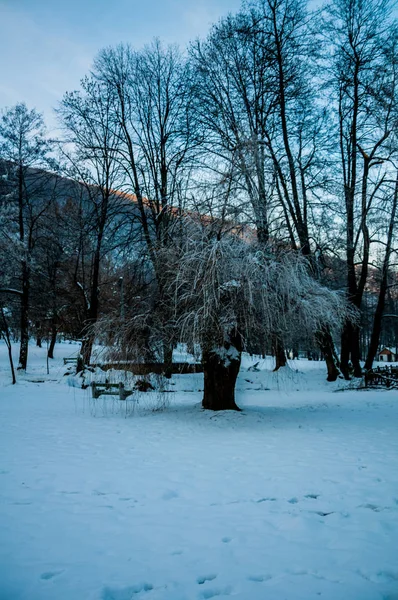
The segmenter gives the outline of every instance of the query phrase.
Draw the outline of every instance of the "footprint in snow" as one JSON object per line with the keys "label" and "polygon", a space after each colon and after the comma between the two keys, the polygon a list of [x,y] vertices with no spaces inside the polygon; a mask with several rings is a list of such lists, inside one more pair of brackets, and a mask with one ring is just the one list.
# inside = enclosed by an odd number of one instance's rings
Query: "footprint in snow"
{"label": "footprint in snow", "polygon": [[102,591],[101,600],[132,600],[135,594],[138,594],[142,592],[148,592],[153,590],[153,584],[143,583],[142,584],[138,584],[124,588],[115,588],[105,587]]}
{"label": "footprint in snow", "polygon": [[210,581],[214,580],[217,576],[216,574],[208,574],[210,575],[200,576],[196,580],[199,585],[200,585],[204,584],[206,581]]}
{"label": "footprint in snow", "polygon": [[383,510],[384,509],[376,505],[368,503],[369,504],[360,505],[361,508],[366,508],[371,510],[375,512],[379,512]]}
{"label": "footprint in snow", "polygon": [[251,575],[247,577],[247,579],[248,581],[257,582],[261,583],[269,580],[273,578],[272,577],[271,575]]}
{"label": "footprint in snow", "polygon": [[276,498],[272,497],[265,497],[254,501],[257,503],[269,502],[273,502],[277,500]]}
{"label": "footprint in snow", "polygon": [[320,511],[315,511],[315,514],[320,515],[318,516],[324,517],[328,516],[332,514],[334,514],[335,511],[326,512]]}
{"label": "footprint in snow", "polygon": [[41,574],[40,579],[45,580],[50,580],[55,577],[63,573],[63,570],[59,570],[61,571],[51,571],[45,572]]}
{"label": "footprint in snow", "polygon": [[305,498],[310,499],[318,499],[319,495],[320,494],[307,494],[305,497]]}
{"label": "footprint in snow", "polygon": [[289,498],[288,503],[293,504],[297,504],[298,502],[298,501],[297,497],[294,497],[290,499]]}
{"label": "footprint in snow", "polygon": [[228,543],[232,541],[232,538],[225,536],[227,537],[223,537],[222,540],[223,543]]}
{"label": "footprint in snow", "polygon": [[178,497],[178,493],[172,490],[166,492],[162,495],[162,499],[165,500],[170,500],[174,498]]}

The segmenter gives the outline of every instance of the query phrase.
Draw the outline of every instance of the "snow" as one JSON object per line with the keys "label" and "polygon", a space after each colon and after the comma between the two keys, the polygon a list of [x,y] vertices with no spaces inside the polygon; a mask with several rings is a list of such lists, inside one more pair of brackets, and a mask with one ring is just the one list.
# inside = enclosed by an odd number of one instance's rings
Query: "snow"
{"label": "snow", "polygon": [[214,347],[211,351],[214,355],[218,356],[221,362],[227,367],[231,364],[231,361],[239,360],[240,354],[235,347],[231,345],[228,349],[222,346]]}
{"label": "snow", "polygon": [[279,374],[271,372],[271,360],[260,361],[256,373],[246,369],[260,359],[245,357],[238,382],[237,401],[244,412],[212,413],[200,410],[202,375],[181,375],[172,378],[173,401],[165,412],[152,412],[141,403],[125,418],[125,404],[109,397],[99,401],[94,412],[89,392],[68,386],[61,357],[72,355],[78,346],[58,345],[47,377],[44,350],[30,346],[30,368],[14,387],[10,385],[5,346],[0,344],[0,600],[194,600],[232,598],[243,600],[398,600],[398,438],[397,433],[398,391],[342,391],[343,383],[326,384],[322,362],[294,361]]}

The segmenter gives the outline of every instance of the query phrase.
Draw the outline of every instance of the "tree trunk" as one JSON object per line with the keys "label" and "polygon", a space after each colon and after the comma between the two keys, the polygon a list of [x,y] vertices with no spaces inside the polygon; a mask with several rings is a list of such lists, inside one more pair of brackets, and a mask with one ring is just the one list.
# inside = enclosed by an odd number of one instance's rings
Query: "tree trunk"
{"label": "tree trunk", "polygon": [[40,348],[42,348],[42,336],[43,332],[42,327],[40,322],[36,322],[35,324],[36,338],[36,346]]}
{"label": "tree trunk", "polygon": [[91,357],[94,340],[93,335],[90,333],[83,339],[80,354],[82,358],[83,366],[88,365],[89,365]]}
{"label": "tree trunk", "polygon": [[12,385],[16,384],[16,379],[14,366],[12,354],[12,347],[9,328],[4,312],[3,308],[1,308],[2,324],[0,328],[0,333],[3,337],[5,341],[7,348],[10,367],[12,378]]}
{"label": "tree trunk", "polygon": [[12,383],[13,385],[16,384],[16,378],[13,360],[12,353],[12,348],[11,344],[7,344],[8,348],[8,353],[9,361],[12,377]]}
{"label": "tree trunk", "polygon": [[362,377],[362,369],[360,363],[360,327],[354,323],[352,327],[351,352],[351,358],[353,370],[354,377],[358,378]]}
{"label": "tree trunk", "polygon": [[164,342],[163,345],[163,352],[164,370],[164,374],[166,378],[171,378],[172,374],[172,364],[173,350],[173,346],[172,344],[168,342]]}
{"label": "tree trunk", "polygon": [[[359,326],[348,320],[344,325],[342,333],[341,344],[341,360],[340,365],[341,371],[345,379],[349,380],[352,374],[356,377],[362,377],[362,369],[360,363],[360,357],[359,344],[360,330]],[[351,364],[350,361],[350,356],[351,358]]]}
{"label": "tree trunk", "polygon": [[273,343],[273,350],[275,357],[275,364],[274,371],[280,370],[278,369],[285,366],[286,366],[287,362],[285,350],[283,345],[280,339],[276,337],[275,336]]}
{"label": "tree trunk", "polygon": [[327,381],[335,381],[338,377],[340,373],[339,366],[340,366],[338,357],[335,348],[331,334],[329,330],[325,328],[315,333],[315,339],[324,357],[326,363],[327,369]]}
{"label": "tree trunk", "polygon": [[53,360],[54,356],[54,350],[56,342],[57,336],[57,329],[54,323],[52,323],[51,328],[51,338],[49,347],[48,352],[48,358]]}
{"label": "tree trunk", "polygon": [[341,338],[341,353],[340,368],[343,375],[346,380],[350,380],[350,345],[352,324],[348,321],[346,321],[343,327]]}
{"label": "tree trunk", "polygon": [[94,256],[90,298],[90,303],[88,307],[88,318],[86,324],[86,336],[82,343],[81,354],[84,365],[89,365],[91,357],[94,340],[94,335],[91,328],[96,324],[98,318],[99,306],[99,281],[100,275],[101,253],[102,244],[104,231],[106,222],[109,196],[108,193],[104,199],[103,197],[101,208],[101,217],[97,236],[96,249]]}
{"label": "tree trunk", "polygon": [[20,329],[21,340],[20,341],[20,349],[18,369],[21,370],[26,370],[28,355],[29,331],[29,315],[28,317],[29,309],[29,268],[26,261],[22,261],[22,287],[21,306]]}
{"label": "tree trunk", "polygon": [[202,408],[216,411],[221,410],[240,410],[235,401],[235,386],[240,367],[241,361],[242,342],[238,333],[232,337],[231,342],[226,341],[223,346],[203,351],[202,356],[202,360],[204,371],[204,395],[202,403]]}
{"label": "tree trunk", "polygon": [[368,370],[372,368],[373,364],[377,351],[379,345],[383,313],[385,304],[385,296],[386,290],[381,288],[379,294],[378,301],[374,317],[371,338],[365,363],[365,370]]}
{"label": "tree trunk", "polygon": [[393,200],[392,209],[388,231],[386,251],[384,257],[378,301],[374,317],[371,338],[365,364],[365,370],[371,369],[376,355],[380,339],[382,320],[385,304],[386,295],[388,287],[388,273],[392,248],[393,236],[394,231],[398,200],[398,174],[397,176]]}

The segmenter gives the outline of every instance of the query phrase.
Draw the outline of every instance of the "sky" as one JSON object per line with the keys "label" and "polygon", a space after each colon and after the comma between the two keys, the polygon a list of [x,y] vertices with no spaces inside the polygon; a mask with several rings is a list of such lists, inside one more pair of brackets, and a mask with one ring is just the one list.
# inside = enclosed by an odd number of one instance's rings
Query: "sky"
{"label": "sky", "polygon": [[168,43],[177,43],[184,46],[192,39],[204,36],[212,23],[222,16],[239,8],[241,0],[29,0],[0,0],[0,109],[21,101],[43,113],[50,129],[55,127],[56,121],[53,111],[64,93],[78,88],[80,79],[88,73],[94,57],[101,48],[127,41],[138,49],[156,37]]}

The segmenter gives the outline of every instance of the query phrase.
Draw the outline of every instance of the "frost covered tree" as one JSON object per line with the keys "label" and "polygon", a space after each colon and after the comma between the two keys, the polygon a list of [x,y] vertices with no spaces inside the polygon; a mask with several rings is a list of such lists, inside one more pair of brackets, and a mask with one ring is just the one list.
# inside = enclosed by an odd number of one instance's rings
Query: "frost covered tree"
{"label": "frost covered tree", "polygon": [[[302,0],[268,0],[264,2],[253,1],[247,4],[235,15],[230,15],[215,25],[205,41],[192,44],[190,53],[196,76],[197,109],[205,132],[206,145],[213,168],[214,157],[228,165],[234,179],[237,193],[250,207],[259,242],[266,245],[269,240],[282,240],[284,244],[310,258],[311,266],[322,236],[315,217],[319,211],[319,196],[324,193],[328,177],[327,164],[327,113],[320,100],[318,69],[311,41],[311,16]],[[331,335],[327,328],[316,331],[315,339],[326,360],[329,381],[335,380],[339,373],[337,356]],[[286,363],[284,346],[286,342],[275,333],[273,339],[276,368]],[[313,267],[314,279],[318,275]]]}
{"label": "frost covered tree", "polygon": [[340,294],[328,290],[313,279],[308,261],[296,252],[285,252],[278,256],[270,246],[266,248],[248,244],[235,233],[226,231],[215,237],[205,226],[202,230],[195,225],[180,254],[175,258],[174,299],[176,323],[182,340],[200,345],[204,370],[204,388],[203,407],[214,410],[237,409],[234,394],[236,379],[239,371],[242,351],[249,340],[269,337],[276,334],[287,341],[298,334],[311,336],[326,326],[330,330],[339,328],[345,318],[353,318],[349,313],[344,299]]}

